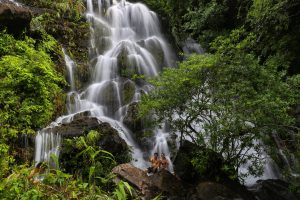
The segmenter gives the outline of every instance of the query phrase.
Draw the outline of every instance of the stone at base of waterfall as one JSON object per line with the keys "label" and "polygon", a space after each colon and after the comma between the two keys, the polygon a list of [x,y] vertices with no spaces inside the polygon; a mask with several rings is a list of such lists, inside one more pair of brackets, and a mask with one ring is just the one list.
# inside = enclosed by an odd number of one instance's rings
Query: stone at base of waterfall
{"label": "stone at base of waterfall", "polygon": [[117,182],[121,180],[128,182],[136,191],[139,198],[146,200],[150,200],[154,198],[160,194],[170,200],[242,200],[255,199],[251,197],[251,192],[249,198],[247,197],[248,193],[241,193],[220,183],[217,183],[212,181],[190,182],[184,182],[176,177],[176,176],[167,171],[162,171],[152,175],[148,176],[145,170],[137,168],[130,164],[121,164],[113,169],[112,172],[117,175],[115,181]]}
{"label": "stone at base of waterfall", "polygon": [[[175,159],[173,163],[175,172],[183,181],[188,182],[198,182],[202,180],[215,180],[217,177],[223,179],[227,179],[227,175],[222,171],[223,161],[222,156],[204,147],[200,147],[191,142],[185,140],[180,147],[176,155]],[[206,157],[207,161],[205,169],[200,173],[195,169],[191,161],[193,158],[192,152],[196,152],[204,157]]]}
{"label": "stone at base of waterfall", "polygon": [[7,27],[8,31],[14,34],[20,34],[26,27],[28,28],[32,17],[32,13],[28,8],[14,4],[15,3],[5,1],[4,3],[0,3],[0,24],[5,27]]}
{"label": "stone at base of waterfall", "polygon": [[112,172],[117,175],[116,181],[120,180],[120,179],[125,181],[138,190],[139,196],[146,200],[152,199],[161,193],[167,195],[171,199],[184,199],[185,193],[186,195],[185,189],[181,181],[174,176],[174,175],[167,171],[162,171],[152,175],[148,176],[145,170],[137,168],[130,164],[121,164],[113,169]]}
{"label": "stone at base of waterfall", "polygon": [[89,111],[85,111],[85,112],[78,113],[73,116],[71,122],[70,120],[62,121],[62,123],[57,126],[53,128],[47,128],[44,130],[50,129],[48,130],[57,133],[59,133],[65,137],[73,137],[82,135],[87,133],[91,130],[103,130],[106,132],[115,132],[116,130],[112,128],[109,124],[109,123],[99,121],[98,119],[94,117],[90,117],[90,113]]}
{"label": "stone at base of waterfall", "polygon": [[257,181],[257,183],[249,188],[250,191],[260,200],[295,200],[300,199],[300,196],[297,196],[291,192],[290,186],[287,182],[280,180],[272,179],[268,179],[270,180],[261,180]]}
{"label": "stone at base of waterfall", "polygon": [[[105,150],[106,150],[113,154],[113,155],[122,154],[126,152],[128,152],[128,147],[125,141],[121,138],[116,130],[110,127],[111,126],[107,123],[103,124],[102,125],[102,129],[106,126],[105,130],[110,131],[110,133],[105,133],[101,139],[98,144]],[[103,130],[102,133],[104,132]]]}
{"label": "stone at base of waterfall", "polygon": [[206,181],[208,182],[201,182],[197,185],[191,190],[190,190],[186,199],[191,200],[241,200],[245,199],[240,196],[234,191],[221,184],[214,182]]}

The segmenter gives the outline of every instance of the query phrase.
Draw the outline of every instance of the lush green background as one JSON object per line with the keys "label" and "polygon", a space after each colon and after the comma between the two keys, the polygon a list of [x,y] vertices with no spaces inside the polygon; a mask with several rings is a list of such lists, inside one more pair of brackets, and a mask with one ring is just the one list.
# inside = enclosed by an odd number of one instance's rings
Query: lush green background
{"label": "lush green background", "polygon": [[[225,162],[224,170],[229,170],[231,176],[237,177],[238,168],[248,160],[252,160],[254,164],[248,173],[258,175],[262,173],[262,159],[253,154],[245,156],[247,149],[254,148],[261,153],[260,145],[256,141],[263,141],[265,145],[265,151],[272,155],[276,162],[280,163],[277,152],[279,147],[274,138],[278,139],[284,144],[282,148],[287,154],[291,153],[299,157],[299,120],[292,114],[299,103],[299,69],[300,61],[299,57],[300,47],[300,4],[293,0],[188,0],[184,1],[168,0],[143,0],[147,5],[156,10],[173,37],[175,46],[179,46],[189,37],[197,41],[206,51],[206,55],[192,56],[184,62],[179,63],[179,69],[168,69],[157,79],[151,81],[158,88],[144,98],[141,108],[142,114],[151,112],[156,114],[155,122],[159,123],[165,118],[173,130],[193,139],[200,146],[204,146],[222,155]],[[203,164],[200,157],[195,156],[193,163],[199,170]],[[283,171],[288,171],[281,162],[280,167]],[[299,172],[300,168],[296,166],[293,170]],[[285,176],[291,176],[290,172],[286,172]],[[290,137],[296,138],[292,143]]]}
{"label": "lush green background", "polygon": [[[258,155],[243,153],[249,149],[254,148],[259,152],[263,151],[260,144],[254,141],[264,141],[267,153],[276,154],[277,147],[272,133],[276,133],[285,146],[285,151],[300,157],[299,144],[299,124],[292,113],[300,102],[299,97],[300,33],[300,4],[295,0],[143,0],[141,1],[158,13],[175,46],[179,47],[189,36],[200,43],[208,54],[202,55],[193,55],[185,61],[180,62],[178,68],[165,70],[161,77],[150,81],[158,88],[144,98],[141,108],[142,113],[155,112],[155,122],[160,123],[163,119],[168,121],[172,130],[180,132],[183,136],[190,137],[200,146],[222,155],[224,162],[223,170],[233,179],[243,179],[247,174],[238,176],[237,171],[241,165],[250,159],[254,164],[248,173],[258,175],[262,173],[262,161]],[[101,198],[126,199],[128,185],[121,182],[116,188],[111,188],[112,184],[111,177],[108,173],[117,163],[114,157],[93,144],[89,138],[99,137],[97,133],[93,132],[86,136],[66,141],[70,148],[76,148],[76,155],[72,161],[77,162],[79,158],[90,167],[85,168],[81,165],[74,166],[74,170],[65,171],[55,170],[48,173],[43,184],[34,184],[26,178],[31,171],[31,164],[16,156],[18,152],[15,143],[22,134],[33,134],[38,129],[43,127],[64,111],[64,94],[63,90],[66,86],[63,75],[61,44],[69,48],[69,54],[77,60],[80,66],[78,87],[88,80],[88,72],[84,66],[87,61],[87,51],[78,50],[81,39],[88,36],[88,25],[83,19],[84,6],[82,1],[78,0],[73,1],[65,0],[56,1],[42,0],[35,1],[23,0],[28,5],[46,9],[32,19],[31,30],[25,30],[23,34],[15,37],[2,30],[0,35],[0,199],[96,199]],[[196,170],[201,171],[206,163],[201,157],[201,152],[194,152],[192,162]],[[293,141],[289,140],[291,132],[295,136]],[[299,172],[299,165],[293,169]],[[201,129],[194,124],[201,124]],[[287,171],[286,178],[291,175]]]}

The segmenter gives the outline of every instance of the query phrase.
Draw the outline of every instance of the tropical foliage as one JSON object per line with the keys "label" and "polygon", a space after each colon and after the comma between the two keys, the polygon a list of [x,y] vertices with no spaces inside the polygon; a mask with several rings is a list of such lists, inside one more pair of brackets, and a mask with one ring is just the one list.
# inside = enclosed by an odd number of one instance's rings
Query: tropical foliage
{"label": "tropical foliage", "polygon": [[[277,138],[280,142],[280,149],[288,154],[291,150],[297,159],[300,154],[300,145],[299,122],[292,113],[300,103],[299,87],[300,43],[300,4],[294,0],[142,0],[160,15],[164,26],[173,37],[176,46],[180,46],[187,38],[191,37],[203,46],[207,53],[203,55],[193,55],[186,60],[178,63],[178,67],[165,70],[159,78],[149,80],[157,88],[144,97],[140,107],[142,114],[154,113],[154,123],[167,122],[173,133],[179,136],[181,140],[189,139],[201,149],[206,149],[223,157],[224,171],[229,172],[230,177],[244,179],[248,174],[257,175],[262,174],[263,159],[261,155],[267,152],[279,163]],[[88,38],[88,25],[83,19],[84,5],[82,0],[39,0],[35,1],[23,0],[25,4],[38,8],[31,22],[30,28],[17,38],[5,32],[0,33],[0,199],[130,199],[134,193],[132,188],[125,182],[113,183],[113,177],[110,173],[111,169],[119,163],[129,161],[128,157],[118,157],[100,148],[95,141],[102,137],[98,132],[93,131],[84,136],[64,140],[64,147],[69,154],[68,162],[61,161],[61,168],[42,174],[43,180],[35,183],[27,178],[33,167],[28,163],[23,163],[15,155],[17,140],[22,134],[33,134],[38,129],[43,127],[64,111],[64,99],[63,90],[66,86],[63,76],[61,44],[68,49],[71,56],[78,60],[79,79],[82,83],[88,80],[88,71],[85,63],[88,59],[87,52],[78,47]],[[201,171],[207,164],[203,152],[193,152],[191,162],[197,170]],[[252,162],[246,174],[238,173],[239,169],[248,162]],[[300,172],[300,166],[295,166],[293,170]],[[291,171],[287,170],[287,176],[291,175]],[[294,156],[286,157],[291,160]]]}
{"label": "tropical foliage", "polygon": [[[167,120],[173,130],[173,132],[188,137],[200,146],[204,146],[222,155],[228,166],[234,168],[237,176],[238,168],[250,160],[254,163],[248,172],[252,174],[260,174],[263,159],[260,154],[271,149],[278,148],[274,141],[274,135],[279,135],[280,140],[284,141],[287,149],[292,145],[288,139],[291,131],[294,136],[298,134],[295,119],[291,114],[295,106],[299,104],[299,76],[291,76],[291,72],[295,75],[300,64],[298,56],[300,38],[296,35],[300,34],[300,25],[296,17],[300,15],[297,9],[300,5],[292,1],[252,0],[246,1],[192,1],[169,1],[163,8],[161,14],[169,18],[169,26],[178,44],[190,36],[198,41],[206,50],[207,54],[199,56],[193,56],[180,64],[178,69],[166,69],[161,77],[151,81],[157,89],[143,98],[142,113],[154,112],[157,123]],[[200,163],[201,159],[196,156],[194,164]],[[268,145],[264,150],[260,147],[262,142]],[[146,0],[150,5],[154,5],[153,0]],[[299,143],[294,140],[295,145]]]}

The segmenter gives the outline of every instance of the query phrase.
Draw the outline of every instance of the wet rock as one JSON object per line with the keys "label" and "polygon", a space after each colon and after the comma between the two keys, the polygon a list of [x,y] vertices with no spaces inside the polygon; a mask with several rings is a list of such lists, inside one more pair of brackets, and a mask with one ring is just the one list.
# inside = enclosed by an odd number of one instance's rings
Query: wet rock
{"label": "wet rock", "polygon": [[131,80],[126,80],[123,85],[122,92],[122,100],[123,104],[129,104],[132,100],[134,96],[135,92],[135,86],[134,82],[130,81]]}
{"label": "wet rock", "polygon": [[90,111],[86,111],[74,115],[74,116],[66,120],[63,120],[61,123],[56,126],[52,127],[48,127],[44,129],[47,132],[52,132],[61,134],[64,137],[73,137],[80,136],[86,134],[90,131],[92,130],[96,130],[100,132],[104,135],[109,135],[118,134],[117,130],[111,127],[109,123],[100,121],[95,117],[90,117],[91,114]]}
{"label": "wet rock", "polygon": [[114,129],[107,123],[101,123],[99,127],[97,128],[101,130],[102,137],[98,144],[103,148],[103,149],[108,151],[114,155],[123,153],[128,151],[128,147],[125,141],[119,136],[118,132]]}
{"label": "wet rock", "polygon": [[121,49],[119,55],[118,53],[117,59],[118,73],[119,73],[121,77],[130,78],[135,74],[135,71],[133,67],[132,67],[128,57],[128,51],[125,45],[127,44],[124,42],[123,42],[120,47]]}
{"label": "wet rock", "polygon": [[102,54],[111,47],[112,43],[112,42],[109,36],[111,35],[111,32],[109,28],[104,24],[99,21],[94,21],[96,20],[92,21],[94,29],[95,36],[95,45],[99,54]]}
{"label": "wet rock", "polygon": [[138,103],[136,102],[132,102],[128,107],[127,113],[126,114],[123,120],[123,122],[131,131],[135,133],[137,132],[141,132],[143,129],[143,120],[139,117],[138,112]]}
{"label": "wet rock", "polygon": [[7,29],[10,33],[17,34],[21,34],[24,29],[29,28],[30,22],[32,18],[32,14],[31,10],[26,7],[15,5],[17,4],[11,3],[0,3],[0,19],[1,29],[3,25],[3,27],[7,27]]}
{"label": "wet rock", "polygon": [[60,124],[59,125],[52,128],[46,128],[46,131],[58,133],[65,137],[73,137],[82,135],[87,132],[91,130],[94,130],[98,128],[102,122],[100,122],[97,118],[93,117],[89,117],[89,112],[83,112],[73,116],[73,117],[71,122],[67,121],[64,121]]}
{"label": "wet rock", "polygon": [[117,111],[119,107],[121,102],[119,102],[118,95],[118,88],[116,87],[120,87],[114,82],[108,82],[101,90],[101,91],[99,94],[101,93],[98,98],[99,98],[97,102],[102,105],[107,106],[105,107],[111,108],[107,111],[110,113],[106,113],[110,116],[113,117],[115,112]]}
{"label": "wet rock", "polygon": [[144,128],[146,127],[145,122],[148,120],[145,118],[141,118],[138,113],[138,102],[134,102],[130,104],[129,103],[128,108],[126,114],[123,120],[123,123],[130,129],[135,140],[141,147],[143,151],[148,152],[152,148],[154,144],[153,145],[154,139],[150,137],[153,136],[153,130],[150,128]]}
{"label": "wet rock", "polygon": [[250,188],[248,189],[260,200],[295,200],[299,199],[299,195],[298,197],[294,194],[291,191],[287,182],[280,180],[270,179],[268,180],[261,180],[257,181],[257,183]]}
{"label": "wet rock", "polygon": [[181,181],[175,176],[168,171],[163,170],[151,176],[150,177],[151,184],[159,189],[160,192],[167,195],[169,199],[178,200],[187,198],[186,197],[186,192],[187,192],[182,181]]}
{"label": "wet rock", "polygon": [[101,139],[99,141],[95,141],[101,148],[110,152],[115,155],[125,153],[123,152],[128,152],[128,147],[126,143],[119,135],[117,130],[112,127],[109,123],[101,121],[94,117],[90,117],[91,114],[90,111],[86,111],[77,114],[73,116],[71,122],[67,121],[63,122],[57,126],[53,128],[46,128],[46,131],[57,133],[61,134],[63,137],[68,138],[76,137],[86,135],[89,131],[94,130],[98,131],[101,135]]}
{"label": "wet rock", "polygon": [[160,67],[160,71],[161,70],[163,66],[164,68],[166,63],[164,63],[165,56],[164,54],[163,47],[160,42],[157,38],[153,37],[154,38],[147,38],[147,40],[142,40],[138,41],[138,44],[142,47],[147,49],[155,59],[156,63],[156,65]]}
{"label": "wet rock", "polygon": [[13,139],[13,142],[11,141],[12,152],[11,153],[14,157],[16,163],[21,164],[27,163],[31,163],[34,158],[33,159],[34,153],[34,149],[35,145],[34,140],[35,138],[30,135],[23,134],[19,134],[17,138]]}
{"label": "wet rock", "polygon": [[185,57],[187,57],[191,55],[192,54],[204,54],[204,50],[201,46],[201,45],[196,42],[196,41],[191,38],[187,38],[185,42],[182,43],[182,49],[185,55]]}

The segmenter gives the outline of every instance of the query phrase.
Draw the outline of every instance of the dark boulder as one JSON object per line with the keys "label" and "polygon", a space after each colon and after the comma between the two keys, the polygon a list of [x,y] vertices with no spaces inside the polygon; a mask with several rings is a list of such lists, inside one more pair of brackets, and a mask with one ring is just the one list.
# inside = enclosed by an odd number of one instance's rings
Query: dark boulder
{"label": "dark boulder", "polygon": [[101,135],[100,141],[97,141],[98,145],[102,147],[102,149],[106,150],[110,152],[115,155],[129,152],[128,151],[128,147],[126,143],[119,135],[117,130],[112,127],[109,123],[100,121],[100,120],[94,117],[90,117],[90,111],[85,111],[87,112],[82,112],[77,114],[72,117],[70,123],[69,121],[70,119],[62,122],[62,123],[54,127],[49,127],[45,129],[46,131],[53,132],[61,134],[64,138],[71,138],[86,135],[89,131],[94,130],[98,131]]}
{"label": "dark boulder", "polygon": [[98,144],[105,150],[106,150],[115,155],[118,154],[120,154],[128,151],[128,147],[125,141],[119,136],[118,132],[107,123],[101,123],[98,128],[101,132],[102,136],[101,139]]}
{"label": "dark boulder", "polygon": [[132,102],[135,92],[135,86],[134,82],[130,80],[126,80],[122,85],[122,103],[125,104],[130,104],[128,103]]}
{"label": "dark boulder", "polygon": [[150,151],[154,144],[153,143],[154,139],[150,137],[153,135],[153,130],[148,127],[150,126],[144,123],[149,122],[152,120],[139,116],[139,113],[138,108],[139,104],[138,102],[134,102],[130,104],[129,103],[127,111],[123,120],[123,123],[129,128],[132,133],[132,135],[136,142],[139,144],[143,151],[148,152]]}
{"label": "dark boulder", "polygon": [[201,182],[198,184],[190,191],[188,197],[187,195],[187,199],[192,200],[231,200],[235,199],[236,200],[240,200],[244,199],[234,191],[223,185],[215,182],[211,182],[209,181],[207,182]]}
{"label": "dark boulder", "polygon": [[163,170],[149,177],[150,180],[152,185],[158,188],[160,192],[167,195],[169,199],[178,200],[185,199],[186,197],[187,191],[182,181],[168,171],[164,170]]}
{"label": "dark boulder", "polygon": [[130,164],[121,164],[113,169],[112,171],[116,176],[115,182],[122,180],[127,182],[136,189],[138,195],[141,199],[148,200],[152,199],[160,194],[167,199],[174,200],[254,200],[253,196],[250,192],[246,190],[242,191],[238,188],[230,187],[227,185],[213,181],[185,182],[181,180],[176,176],[167,171],[161,171],[155,174],[148,176],[146,172],[143,170],[135,167]]}
{"label": "dark boulder", "polygon": [[173,164],[174,164],[174,168],[175,174],[179,177],[184,181],[189,182],[193,182],[197,181],[200,177],[200,175],[194,168],[191,162],[191,158],[192,159],[190,155],[191,152],[195,152],[197,149],[197,147],[192,143],[184,140],[178,151],[174,161]]}
{"label": "dark boulder", "polygon": [[[189,193],[193,195],[187,199],[197,199],[198,193],[200,193],[207,190],[207,194],[203,194],[203,198],[198,199],[210,199],[209,193],[215,190],[220,191],[220,192],[216,192],[216,196],[210,197],[213,199],[218,199],[219,196],[225,199],[230,199],[233,193],[237,197],[247,200],[253,200],[254,198],[252,194],[243,186],[236,180],[231,180],[229,175],[222,169],[224,164],[223,158],[218,154],[204,147],[198,146],[188,141],[183,141],[178,151],[174,161],[174,168],[175,174],[191,188]],[[200,157],[200,160],[202,160],[204,165],[200,170],[194,167],[191,161],[196,157]],[[228,191],[232,191],[227,194],[217,196],[223,190]]]}
{"label": "dark boulder", "polygon": [[[223,162],[222,156],[221,156],[214,152],[210,150],[203,147],[200,147],[188,141],[183,141],[183,142],[178,151],[174,161],[174,170],[177,176],[178,176],[183,180],[187,182],[195,182],[201,180],[214,180],[219,179],[225,176],[222,170]],[[202,156],[205,161],[205,165],[200,173],[196,170],[192,164],[192,160],[195,155],[196,153],[198,157]]]}
{"label": "dark boulder", "polygon": [[270,180],[261,180],[257,181],[257,183],[249,188],[250,191],[260,200],[295,200],[299,199],[299,195],[298,197],[294,194],[291,191],[287,182],[280,180],[272,179],[268,179]]}
{"label": "dark boulder", "polygon": [[91,112],[87,111],[85,112],[79,113],[75,115],[71,118],[71,122],[70,123],[70,119],[66,120],[64,120],[58,125],[54,127],[49,127],[45,128],[45,131],[49,130],[50,133],[50,131],[58,133],[65,137],[73,137],[82,135],[90,131],[90,130],[94,130],[98,129],[103,122],[99,121],[98,119],[94,117],[90,117],[90,113]]}
{"label": "dark boulder", "polygon": [[[91,161],[89,157],[93,151],[103,150],[112,154],[114,158],[113,160],[109,159],[110,155],[107,155],[106,152],[100,152],[98,156],[94,157],[94,164],[96,168],[96,172],[97,176],[104,176],[104,174],[108,174],[115,165],[118,164],[130,162],[131,158],[130,151],[125,141],[119,136],[119,132],[115,129],[107,122],[103,122],[94,117],[90,117],[88,112],[84,112],[75,115],[70,123],[65,122],[52,129],[64,136],[62,143],[59,157],[61,168],[72,174],[80,174],[86,181],[89,176],[89,165]],[[92,148],[88,150],[91,146]]]}
{"label": "dark boulder", "polygon": [[0,24],[1,24],[0,28],[4,28],[6,27],[9,32],[13,34],[21,34],[24,29],[29,28],[31,19],[32,19],[32,13],[30,9],[26,7],[22,6],[18,6],[17,4],[11,3],[0,3]]}

